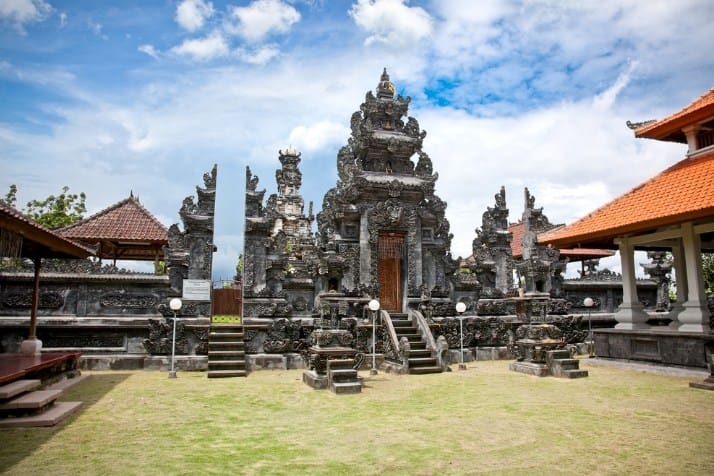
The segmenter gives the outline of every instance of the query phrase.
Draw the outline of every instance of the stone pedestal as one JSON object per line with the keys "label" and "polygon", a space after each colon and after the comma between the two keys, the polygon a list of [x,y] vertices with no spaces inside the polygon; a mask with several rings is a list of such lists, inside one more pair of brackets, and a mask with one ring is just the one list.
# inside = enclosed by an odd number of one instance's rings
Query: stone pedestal
{"label": "stone pedestal", "polygon": [[32,355],[37,355],[41,353],[42,345],[42,341],[36,338],[33,338],[22,341],[20,348],[20,352],[23,354]]}

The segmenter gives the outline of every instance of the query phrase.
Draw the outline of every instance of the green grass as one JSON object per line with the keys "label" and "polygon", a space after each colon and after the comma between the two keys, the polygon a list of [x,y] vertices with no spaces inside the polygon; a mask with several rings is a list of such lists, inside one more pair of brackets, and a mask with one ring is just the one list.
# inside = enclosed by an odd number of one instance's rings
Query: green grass
{"label": "green grass", "polygon": [[213,324],[241,324],[241,317],[236,315],[215,315],[211,318]]}
{"label": "green grass", "polygon": [[92,377],[71,390],[63,399],[85,401],[81,411],[69,421],[52,428],[0,430],[0,471],[13,475],[142,474],[393,474],[416,475],[447,474],[714,474],[714,394],[687,387],[691,378],[669,377],[603,367],[590,367],[590,378],[571,380],[535,377],[507,371],[508,361],[470,363],[468,370],[435,375],[403,376],[380,373],[373,377],[363,372],[365,386],[361,394],[337,396],[325,391],[314,391],[301,382],[301,370],[254,372],[244,379],[207,379],[203,372],[179,372],[178,379],[168,379],[165,372],[91,372]]}

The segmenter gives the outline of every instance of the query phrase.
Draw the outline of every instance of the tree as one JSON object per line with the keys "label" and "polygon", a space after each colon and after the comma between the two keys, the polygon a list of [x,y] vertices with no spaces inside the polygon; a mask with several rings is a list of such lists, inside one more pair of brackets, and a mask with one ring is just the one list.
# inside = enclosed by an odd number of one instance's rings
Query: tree
{"label": "tree", "polygon": [[5,199],[0,199],[3,202],[15,208],[16,202],[17,187],[15,184],[11,184],[7,193],[4,198]]}
{"label": "tree", "polygon": [[244,259],[242,254],[240,254],[236,266],[236,280],[240,280],[242,278],[242,274],[244,265]]}
{"label": "tree", "polygon": [[[86,211],[86,197],[85,193],[73,194],[69,193],[69,187],[65,185],[59,195],[51,195],[43,200],[33,200],[29,202],[23,212],[38,223],[50,229],[60,228],[74,223],[82,219],[83,215]],[[15,200],[15,196],[17,189],[13,184],[5,198]]]}

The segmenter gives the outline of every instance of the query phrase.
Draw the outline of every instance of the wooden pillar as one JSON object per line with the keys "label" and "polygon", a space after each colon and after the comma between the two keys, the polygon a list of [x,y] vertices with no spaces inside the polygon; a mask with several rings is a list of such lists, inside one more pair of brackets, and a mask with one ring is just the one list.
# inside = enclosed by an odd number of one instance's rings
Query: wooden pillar
{"label": "wooden pillar", "polygon": [[34,275],[33,290],[31,306],[30,326],[28,339],[32,340],[36,339],[36,331],[37,315],[39,304],[39,283],[40,277],[41,259],[38,255],[33,258],[34,270]]}
{"label": "wooden pillar", "polygon": [[615,327],[618,329],[647,329],[651,326],[645,324],[649,317],[647,313],[643,311],[643,306],[639,301],[637,293],[636,279],[634,261],[634,248],[627,237],[622,237],[617,240],[619,247],[622,271],[623,293],[623,301],[614,317],[619,322]]}
{"label": "wooden pillar", "polygon": [[31,306],[31,310],[29,332],[28,338],[21,343],[21,353],[26,354],[35,355],[40,353],[42,345],[42,343],[36,336],[36,331],[37,315],[39,304],[39,285],[41,262],[41,260],[38,254],[33,258],[34,268],[34,283]]}

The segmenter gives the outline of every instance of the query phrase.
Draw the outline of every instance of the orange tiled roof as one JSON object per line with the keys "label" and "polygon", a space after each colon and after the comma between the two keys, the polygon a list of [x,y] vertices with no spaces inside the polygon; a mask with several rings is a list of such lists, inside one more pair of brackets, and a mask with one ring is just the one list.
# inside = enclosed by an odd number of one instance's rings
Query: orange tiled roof
{"label": "orange tiled roof", "polygon": [[706,154],[685,159],[581,219],[562,229],[554,230],[539,236],[539,241],[559,247],[566,247],[581,244],[595,243],[599,246],[612,245],[612,239],[627,234],[643,232],[661,227],[703,218],[714,217],[714,151]]}
{"label": "orange tiled roof", "polygon": [[635,130],[635,136],[640,137],[681,142],[686,143],[686,140],[681,132],[681,128],[691,124],[708,118],[714,116],[714,87],[700,97],[681,110],[661,120],[641,126]]}
{"label": "orange tiled roof", "polygon": [[[589,248],[579,248],[573,249],[565,248],[560,250],[560,256],[569,258],[570,261],[580,261],[584,259],[602,258],[612,256],[615,252],[608,250]],[[511,242],[512,254],[514,258],[521,258],[523,253],[522,246],[522,239],[525,232],[525,224],[521,222],[509,224],[508,231],[512,233],[513,238]],[[563,228],[562,224],[561,226],[555,226],[551,231]],[[546,232],[538,234],[538,241],[541,242],[541,237]]]}
{"label": "orange tiled roof", "polygon": [[96,240],[154,242],[167,243],[168,232],[165,226],[139,202],[138,198],[131,196],[81,221],[58,230],[58,233],[67,238],[88,241]]}

